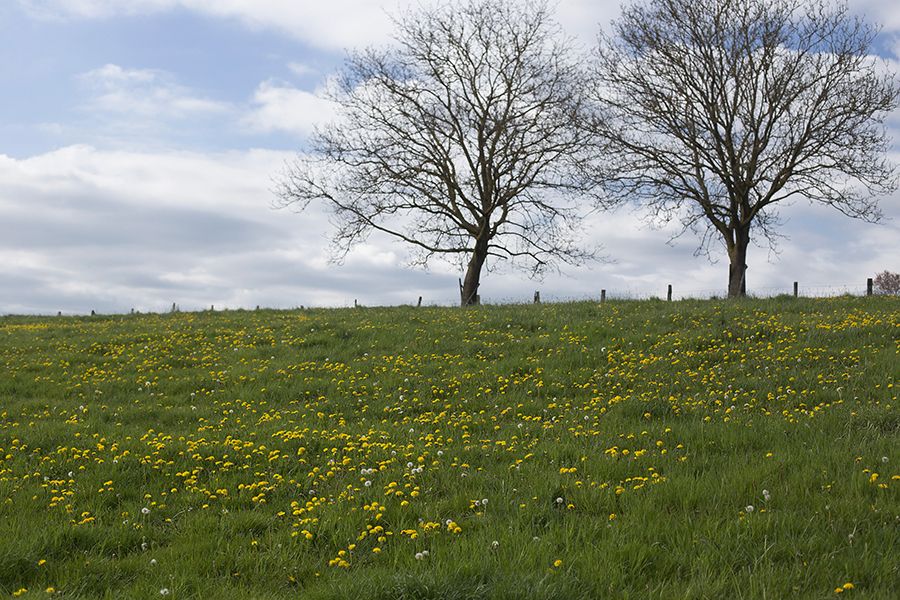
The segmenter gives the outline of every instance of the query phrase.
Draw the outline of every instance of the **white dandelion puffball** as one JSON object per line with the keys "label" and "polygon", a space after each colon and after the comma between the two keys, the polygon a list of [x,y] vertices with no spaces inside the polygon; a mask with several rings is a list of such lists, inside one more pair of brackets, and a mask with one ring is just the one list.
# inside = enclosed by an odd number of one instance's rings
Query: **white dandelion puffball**
{"label": "white dandelion puffball", "polygon": [[745,512],[750,513],[751,513],[755,510],[753,505],[749,505],[745,507]]}
{"label": "white dandelion puffball", "polygon": [[141,512],[143,515],[147,515],[150,513],[150,509],[146,507],[141,508]]}

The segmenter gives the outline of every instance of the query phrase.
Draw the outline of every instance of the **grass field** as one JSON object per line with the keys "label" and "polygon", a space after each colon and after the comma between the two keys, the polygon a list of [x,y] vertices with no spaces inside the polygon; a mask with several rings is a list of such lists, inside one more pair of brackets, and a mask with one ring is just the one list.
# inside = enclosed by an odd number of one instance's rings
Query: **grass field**
{"label": "grass field", "polygon": [[0,595],[36,598],[559,598],[897,598],[900,593],[900,298],[847,298],[819,300],[657,301],[487,307],[473,309],[407,308],[234,312],[71,318],[0,318]]}

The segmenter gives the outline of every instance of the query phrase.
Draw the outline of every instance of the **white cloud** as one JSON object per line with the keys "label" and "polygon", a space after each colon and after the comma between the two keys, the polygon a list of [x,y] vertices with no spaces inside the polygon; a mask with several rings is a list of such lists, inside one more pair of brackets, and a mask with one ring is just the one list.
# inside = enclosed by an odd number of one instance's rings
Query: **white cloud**
{"label": "white cloud", "polygon": [[862,17],[883,27],[885,31],[895,31],[900,30],[900,11],[898,11],[895,2],[888,0],[855,0],[849,3],[851,10]]}
{"label": "white cloud", "polygon": [[[0,312],[23,312],[165,310],[175,301],[184,309],[227,306],[232,307],[318,305],[386,304],[413,303],[422,294],[426,303],[455,303],[458,271],[439,262],[428,272],[405,269],[406,247],[374,234],[338,267],[326,261],[330,229],[327,213],[315,207],[301,214],[270,209],[272,177],[293,153],[262,150],[217,153],[104,151],[87,146],[74,146],[22,160],[0,155]],[[596,215],[588,222],[586,242],[600,243],[617,262],[573,269],[536,283],[517,273],[497,272],[484,274],[481,292],[485,301],[527,301],[536,288],[545,299],[597,297],[602,287],[612,295],[664,296],[667,283],[674,284],[676,296],[722,294],[728,267],[724,257],[715,265],[692,255],[696,240],[685,238],[672,247],[665,244],[669,232],[642,228],[636,215],[626,211]],[[790,220],[782,231],[791,238],[781,244],[782,256],[769,263],[764,250],[752,249],[748,282],[751,291],[789,292],[795,279],[802,287],[852,285],[861,290],[867,277],[882,269],[900,271],[900,194],[884,200],[884,209],[895,220],[877,227],[847,219],[832,211],[799,203],[784,212]]]}
{"label": "white cloud", "polygon": [[354,299],[387,303],[411,302],[414,292],[436,300],[435,287],[452,290],[445,280],[402,268],[402,247],[373,239],[338,269],[327,261],[328,215],[316,208],[301,215],[270,208],[272,177],[294,153],[263,150],[218,153],[102,151],[88,146],[74,146],[22,160],[0,155],[0,312],[122,311],[130,308],[164,310],[176,301],[184,310],[210,306],[242,306],[351,305]]}
{"label": "white cloud", "polygon": [[288,65],[289,70],[293,73],[298,76],[305,76],[314,74],[318,72],[316,69],[306,64],[297,62],[290,62]]}
{"label": "white cloud", "polygon": [[[341,49],[371,40],[384,41],[390,28],[390,21],[379,3],[360,0],[331,0],[327,2],[316,2],[288,0],[34,0],[18,0],[30,14],[41,18],[106,18],[122,15],[144,14],[182,8],[213,17],[239,20],[247,26],[256,29],[273,29],[323,48]],[[405,0],[401,5],[410,3]]]}
{"label": "white cloud", "polygon": [[189,89],[176,83],[173,76],[165,71],[148,69],[127,69],[115,64],[107,64],[101,67],[82,74],[78,78],[88,87],[91,97],[88,105],[89,109],[143,118],[183,118],[205,115],[226,113],[231,109],[228,104],[197,96]]}
{"label": "white cloud", "polygon": [[[420,5],[419,0],[330,0],[324,2],[309,0],[17,0],[31,15],[43,18],[106,18],[122,15],[146,14],[182,8],[211,17],[238,20],[250,28],[275,30],[320,48],[331,50],[341,50],[389,41],[392,28],[391,17]],[[558,0],[556,15],[565,30],[586,45],[593,44],[597,32],[620,13],[621,0]],[[855,13],[884,26],[886,32],[900,31],[900,12],[889,0],[854,0],[851,7]]]}
{"label": "white cloud", "polygon": [[242,124],[249,129],[260,132],[282,131],[304,136],[308,135],[316,124],[321,124],[332,119],[335,113],[335,105],[322,97],[320,92],[310,92],[273,81],[261,83],[254,94],[252,110],[242,118]]}
{"label": "white cloud", "polygon": [[[88,92],[88,98],[82,107],[90,117],[102,114],[100,131],[110,130],[106,140],[115,143],[137,139],[152,142],[169,134],[185,132],[183,121],[189,121],[188,128],[200,125],[196,120],[201,117],[220,119],[219,130],[241,130],[245,133],[264,134],[275,132],[285,132],[304,137],[310,133],[315,125],[329,121],[334,115],[334,105],[324,98],[321,89],[310,92],[276,80],[264,81],[257,87],[248,103],[232,104],[202,97],[188,88],[178,84],[170,73],[154,69],[128,69],[112,63],[77,76]],[[164,127],[178,123],[177,129]]]}
{"label": "white cloud", "polygon": [[[182,8],[213,17],[239,20],[250,28],[275,30],[323,49],[340,50],[388,41],[392,30],[391,15],[399,14],[420,4],[417,0],[386,0],[379,2],[368,0],[330,0],[326,2],[298,0],[17,0],[33,15],[45,18],[107,18],[119,15],[143,14]],[[571,35],[575,35],[584,42],[591,43],[598,30],[598,23],[605,24],[619,12],[619,0],[559,0],[557,14],[561,23]]]}

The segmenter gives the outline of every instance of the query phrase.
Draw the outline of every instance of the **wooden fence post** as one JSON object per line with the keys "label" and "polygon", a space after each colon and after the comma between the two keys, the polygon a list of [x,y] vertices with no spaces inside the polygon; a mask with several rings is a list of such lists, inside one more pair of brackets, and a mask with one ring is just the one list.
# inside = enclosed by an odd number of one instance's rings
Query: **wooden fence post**
{"label": "wooden fence post", "polygon": [[796,299],[797,299],[799,290],[798,289],[798,283],[799,282],[795,281],[793,283],[793,294]]}
{"label": "wooden fence post", "polygon": [[418,298],[417,307],[421,307],[422,303],[422,296],[419,296]]}
{"label": "wooden fence post", "polygon": [[672,301],[672,284],[668,284],[667,293],[667,301]]}
{"label": "wooden fence post", "polygon": [[540,293],[539,291],[535,291],[534,296],[533,303],[536,304],[540,304]]}
{"label": "wooden fence post", "polygon": [[873,294],[873,279],[871,278],[867,278],[867,288],[866,295],[868,296],[872,296]]}
{"label": "wooden fence post", "polygon": [[602,303],[600,304],[605,303],[606,299],[606,291],[605,289],[601,289],[600,302]]}

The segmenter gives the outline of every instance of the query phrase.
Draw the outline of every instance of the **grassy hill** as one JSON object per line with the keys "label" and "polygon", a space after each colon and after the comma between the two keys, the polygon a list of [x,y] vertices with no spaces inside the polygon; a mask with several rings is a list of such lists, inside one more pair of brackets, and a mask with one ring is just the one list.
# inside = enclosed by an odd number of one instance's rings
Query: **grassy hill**
{"label": "grassy hill", "polygon": [[900,586],[900,414],[900,299],[876,297],[726,302],[613,302],[461,309],[409,308],[234,312],[77,318],[0,318],[0,593],[35,598],[663,598],[895,598]]}

